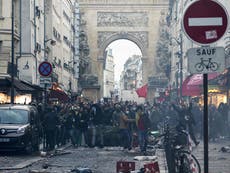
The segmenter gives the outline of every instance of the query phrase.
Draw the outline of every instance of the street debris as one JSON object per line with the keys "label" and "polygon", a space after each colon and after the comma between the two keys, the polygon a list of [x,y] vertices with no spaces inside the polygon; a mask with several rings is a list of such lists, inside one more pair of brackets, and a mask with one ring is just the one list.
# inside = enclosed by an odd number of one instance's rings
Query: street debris
{"label": "street debris", "polygon": [[230,153],[230,146],[224,146],[226,147],[221,147],[220,151],[223,152],[225,152]]}
{"label": "street debris", "polygon": [[93,173],[91,169],[87,168],[75,168],[70,171],[72,173]]}
{"label": "street debris", "polygon": [[143,161],[152,161],[157,159],[157,156],[136,156],[135,155],[134,160]]}

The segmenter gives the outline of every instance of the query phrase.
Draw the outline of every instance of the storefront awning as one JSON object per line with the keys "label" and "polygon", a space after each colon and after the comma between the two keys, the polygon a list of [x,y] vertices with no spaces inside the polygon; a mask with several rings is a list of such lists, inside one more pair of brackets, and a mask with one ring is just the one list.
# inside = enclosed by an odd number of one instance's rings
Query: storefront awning
{"label": "storefront awning", "polygon": [[49,95],[49,100],[52,101],[52,100],[55,101],[65,102],[69,101],[69,97],[68,96],[64,91],[60,90],[55,90],[51,89]]}
{"label": "storefront awning", "polygon": [[[195,75],[188,76],[184,81],[182,85],[182,95],[185,96],[199,96],[203,91],[202,87],[200,86],[203,85],[203,74],[193,74]],[[219,73],[211,73],[209,74],[208,75],[208,80],[212,80],[213,79],[220,75]]]}
{"label": "storefront awning", "polygon": [[[30,86],[25,84],[21,81],[16,78],[14,80],[14,87],[16,91],[21,92],[26,92],[30,93],[34,91],[35,89],[31,87]],[[10,87],[11,87],[11,78],[7,77],[2,77],[4,78],[0,78],[0,90],[6,92],[8,92]]]}

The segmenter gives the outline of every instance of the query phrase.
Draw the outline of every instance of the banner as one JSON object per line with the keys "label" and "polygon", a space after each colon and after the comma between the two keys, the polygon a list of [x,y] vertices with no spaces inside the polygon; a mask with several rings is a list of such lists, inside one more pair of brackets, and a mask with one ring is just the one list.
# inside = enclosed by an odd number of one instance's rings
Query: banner
{"label": "banner", "polygon": [[147,89],[148,87],[146,83],[145,85],[140,88],[137,89],[136,92],[138,96],[138,97],[142,97],[146,98],[147,96]]}

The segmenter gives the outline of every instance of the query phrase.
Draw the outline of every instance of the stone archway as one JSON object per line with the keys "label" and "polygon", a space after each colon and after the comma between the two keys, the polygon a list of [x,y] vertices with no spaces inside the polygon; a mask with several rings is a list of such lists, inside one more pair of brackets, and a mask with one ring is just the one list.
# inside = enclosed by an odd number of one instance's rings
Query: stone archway
{"label": "stone archway", "polygon": [[[148,57],[147,52],[148,43],[148,39],[147,34],[149,33],[143,32],[99,32],[98,35],[98,46],[100,51],[99,52],[98,56],[101,63],[100,67],[101,66],[102,66],[104,61],[105,61],[104,53],[107,47],[113,42],[120,39],[125,39],[133,42],[138,46],[141,51],[142,55],[142,63],[144,64],[146,57]],[[100,83],[100,86],[103,86],[103,81],[99,79]],[[143,74],[146,74],[147,72],[144,67],[143,70]],[[103,76],[103,68],[101,72],[102,74],[98,76]],[[103,93],[103,88],[101,88],[101,92]],[[143,78],[147,76],[148,75],[143,75]],[[148,79],[144,79],[145,82]]]}
{"label": "stone archway", "polygon": [[146,32],[127,32],[122,31],[124,32],[98,32],[98,46],[100,50],[99,53],[99,57],[104,55],[103,54],[103,53],[108,45],[114,41],[121,39],[126,39],[131,41],[135,43],[140,49],[143,57],[147,57],[147,53],[146,50],[148,46],[148,33]]}
{"label": "stone archway", "polygon": [[148,78],[152,76],[156,73],[155,66],[156,49],[156,45],[159,35],[159,21],[162,11],[162,10],[167,11],[168,9],[169,1],[167,0],[120,0],[79,0],[79,4],[83,26],[88,38],[89,47],[90,51],[91,67],[91,74],[98,76],[98,83],[100,87],[100,95],[102,95],[103,72],[104,52],[107,46],[114,41],[121,39],[126,39],[131,41],[135,43],[140,49],[142,53],[143,82],[144,83],[148,83]]}

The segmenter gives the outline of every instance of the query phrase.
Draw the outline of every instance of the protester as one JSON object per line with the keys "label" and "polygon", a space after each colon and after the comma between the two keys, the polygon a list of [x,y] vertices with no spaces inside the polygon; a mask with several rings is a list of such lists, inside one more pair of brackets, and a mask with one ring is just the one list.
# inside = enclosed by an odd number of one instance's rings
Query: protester
{"label": "protester", "polygon": [[80,108],[78,115],[79,116],[80,124],[79,122],[80,134],[80,145],[82,145],[86,147],[88,144],[88,129],[89,115],[89,111],[83,104]]}
{"label": "protester", "polygon": [[[104,116],[104,112],[102,110],[100,105],[98,104],[93,104],[91,108],[90,113],[89,125],[91,129],[91,141],[88,142],[91,142],[90,145],[92,147],[96,146],[96,141],[98,141],[98,146],[102,148],[104,145],[104,126],[103,122]],[[97,138],[98,135],[98,140]]]}
{"label": "protester", "polygon": [[146,154],[147,140],[147,131],[150,127],[150,121],[147,115],[144,113],[143,108],[142,106],[138,106],[136,110],[136,124],[138,132],[138,138],[140,149],[140,150],[144,155]]}
{"label": "protester", "polygon": [[134,122],[135,122],[135,119],[129,119],[127,114],[125,112],[125,108],[124,106],[123,111],[120,105],[117,105],[116,110],[117,110],[117,114],[119,121],[119,129],[121,137],[121,144],[124,150],[126,149],[130,150],[132,149],[131,142],[131,135],[129,127],[129,123]]}
{"label": "protester", "polygon": [[191,111],[192,107],[192,105],[190,102],[189,107],[185,107],[187,106],[183,103],[181,103],[180,107],[178,107],[174,104],[172,104],[173,108],[177,111],[179,118],[179,123],[177,127],[181,130],[187,130],[188,127],[189,134],[191,138],[195,144],[196,145],[200,144],[199,143],[196,138],[194,134],[194,130],[193,128],[195,125],[195,121]]}
{"label": "protester", "polygon": [[45,114],[44,119],[44,127],[46,139],[46,149],[49,151],[54,149],[55,148],[56,140],[56,128],[58,124],[58,120],[57,113],[53,107],[47,108],[48,110],[49,111]]}

